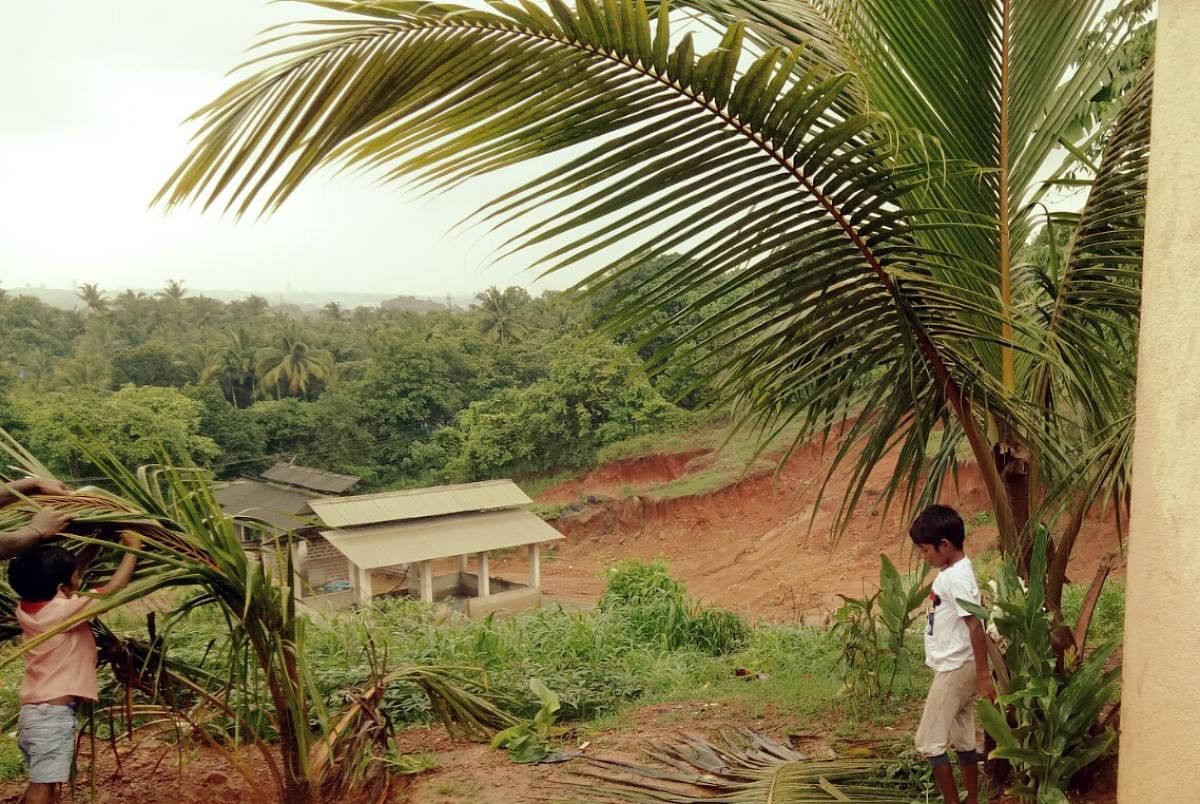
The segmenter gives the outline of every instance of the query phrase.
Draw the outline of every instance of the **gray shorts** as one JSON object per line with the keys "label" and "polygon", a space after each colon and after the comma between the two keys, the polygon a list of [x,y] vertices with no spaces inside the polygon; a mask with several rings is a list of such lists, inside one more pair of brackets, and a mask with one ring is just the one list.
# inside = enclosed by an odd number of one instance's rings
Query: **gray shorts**
{"label": "gray shorts", "polygon": [[28,765],[30,783],[64,783],[69,781],[74,758],[76,717],[74,706],[41,703],[21,705],[18,721],[18,743]]}

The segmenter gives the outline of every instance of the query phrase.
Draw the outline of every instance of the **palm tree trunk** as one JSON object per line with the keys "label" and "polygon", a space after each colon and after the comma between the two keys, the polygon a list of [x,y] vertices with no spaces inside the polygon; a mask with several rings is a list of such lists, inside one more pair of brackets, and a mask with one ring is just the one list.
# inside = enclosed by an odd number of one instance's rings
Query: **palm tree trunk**
{"label": "palm tree trunk", "polygon": [[1067,567],[1074,544],[1081,529],[1087,508],[1087,495],[1080,495],[1073,507],[1065,529],[1051,557],[1047,573],[1046,586],[1047,606],[1054,612],[1061,612],[1062,595],[1066,580]]}
{"label": "palm tree trunk", "polygon": [[[1030,517],[1031,499],[1031,452],[1013,433],[1007,433],[992,446],[992,463],[999,477],[1012,517],[1013,533],[1009,539],[1005,553],[1014,556],[1023,577],[1028,575],[1032,554],[1032,542],[1027,536],[1026,531]],[[1001,547],[1005,547],[1005,534],[1001,533]]]}
{"label": "palm tree trunk", "polygon": [[286,646],[295,644],[294,629],[284,626],[278,640],[282,647],[278,655],[267,645],[255,643],[255,650],[259,655],[260,665],[267,670],[266,683],[275,709],[283,771],[282,788],[279,792],[281,804],[317,804],[316,789],[308,771],[308,762],[301,730],[309,727],[304,715],[303,694],[295,656]]}

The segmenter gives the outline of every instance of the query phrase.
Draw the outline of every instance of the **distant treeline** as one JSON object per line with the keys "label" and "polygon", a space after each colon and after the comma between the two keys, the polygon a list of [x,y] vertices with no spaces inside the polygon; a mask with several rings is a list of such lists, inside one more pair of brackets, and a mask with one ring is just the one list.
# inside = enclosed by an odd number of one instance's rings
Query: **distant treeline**
{"label": "distant treeline", "polygon": [[[684,337],[694,320],[670,321],[671,312],[611,337],[596,336],[599,314],[622,282],[581,302],[551,290],[534,299],[522,288],[488,288],[469,309],[441,307],[420,313],[387,305],[347,309],[330,302],[315,316],[272,306],[259,296],[226,302],[190,294],[175,281],[154,295],[130,291],[111,296],[92,284],[80,288],[80,310],[60,310],[31,297],[0,292],[0,422],[58,474],[86,482],[99,474],[79,445],[97,444],[130,465],[166,459],[208,466],[219,478],[255,473],[279,458],[363,477],[367,489],[536,474],[587,465],[604,444],[671,427],[682,411],[705,406],[713,396],[689,369],[647,374],[642,361],[662,345]],[[629,347],[654,330],[654,338],[633,352]]]}

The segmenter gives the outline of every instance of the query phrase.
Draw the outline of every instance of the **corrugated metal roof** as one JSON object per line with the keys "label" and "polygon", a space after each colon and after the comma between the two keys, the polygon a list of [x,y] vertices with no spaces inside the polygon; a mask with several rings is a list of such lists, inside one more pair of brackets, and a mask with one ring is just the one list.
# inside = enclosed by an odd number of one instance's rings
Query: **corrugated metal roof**
{"label": "corrugated metal roof", "polygon": [[338,528],[453,514],[481,510],[511,508],[533,502],[512,480],[494,480],[480,482],[312,501],[312,508],[329,527]]}
{"label": "corrugated metal roof", "polygon": [[296,489],[290,489],[254,480],[244,479],[218,485],[214,490],[215,497],[225,513],[230,516],[244,516],[260,519],[284,532],[314,526],[309,505],[313,492]]}
{"label": "corrugated metal roof", "polygon": [[339,474],[284,462],[278,462],[262,473],[262,477],[273,481],[329,493],[342,493],[357,483],[361,478]]}
{"label": "corrugated metal roof", "polygon": [[391,524],[363,526],[351,529],[322,531],[323,536],[359,568],[369,569],[545,542],[563,538],[559,532],[535,515],[522,509],[505,510],[465,514]]}

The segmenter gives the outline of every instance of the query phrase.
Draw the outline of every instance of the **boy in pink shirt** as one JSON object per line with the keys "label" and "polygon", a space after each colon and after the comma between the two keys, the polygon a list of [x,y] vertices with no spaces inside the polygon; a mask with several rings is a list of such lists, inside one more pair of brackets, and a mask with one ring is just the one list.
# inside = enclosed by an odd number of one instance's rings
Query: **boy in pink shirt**
{"label": "boy in pink shirt", "polygon": [[[30,784],[24,800],[28,804],[49,804],[58,798],[60,784],[69,780],[74,756],[75,708],[79,700],[97,701],[97,648],[87,619],[29,650],[25,655],[25,670],[21,690],[21,708],[18,721],[19,745],[29,766]],[[20,598],[16,617],[28,642],[65,621],[85,613],[98,604],[94,597],[77,594],[86,562],[59,545],[41,545],[13,559],[9,565],[9,582]],[[136,567],[137,555],[127,551],[109,583],[94,592],[101,595],[116,592],[128,584]],[[122,535],[122,543],[136,551],[141,546],[140,536],[127,532]]]}

